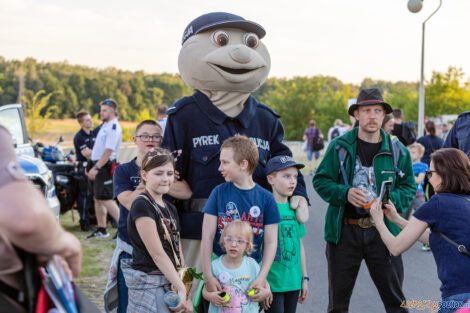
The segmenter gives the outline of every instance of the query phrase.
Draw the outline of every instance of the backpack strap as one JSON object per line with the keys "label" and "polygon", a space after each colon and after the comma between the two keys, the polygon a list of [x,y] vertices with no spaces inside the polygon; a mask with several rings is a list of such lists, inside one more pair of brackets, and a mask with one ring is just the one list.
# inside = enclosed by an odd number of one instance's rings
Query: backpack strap
{"label": "backpack strap", "polygon": [[402,170],[398,168],[398,162],[400,158],[400,157],[405,155],[405,151],[404,151],[402,146],[399,140],[396,136],[392,139],[390,135],[387,135],[391,151],[394,168],[395,173],[401,178],[405,175]]}
{"label": "backpack strap", "polygon": [[345,185],[349,186],[348,178],[344,165],[345,160],[348,152],[347,151],[345,148],[338,144],[335,146],[336,152],[337,150],[340,166],[340,171],[342,175],[343,179]]}

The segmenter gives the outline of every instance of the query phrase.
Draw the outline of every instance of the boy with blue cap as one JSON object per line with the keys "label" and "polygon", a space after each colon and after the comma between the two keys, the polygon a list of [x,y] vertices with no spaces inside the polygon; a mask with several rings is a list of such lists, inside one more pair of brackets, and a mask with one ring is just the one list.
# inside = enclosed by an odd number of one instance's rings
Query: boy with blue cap
{"label": "boy with blue cap", "polygon": [[277,204],[282,221],[278,225],[278,243],[275,257],[267,278],[273,294],[273,300],[271,306],[264,312],[268,313],[295,312],[297,303],[303,303],[307,300],[308,294],[308,280],[305,251],[302,239],[306,232],[304,224],[299,223],[296,217],[295,211],[290,208],[289,199],[292,195],[297,183],[298,170],[305,166],[302,164],[296,163],[292,157],[288,156],[276,156],[269,160],[266,166],[266,171],[267,179],[272,188],[273,194]]}

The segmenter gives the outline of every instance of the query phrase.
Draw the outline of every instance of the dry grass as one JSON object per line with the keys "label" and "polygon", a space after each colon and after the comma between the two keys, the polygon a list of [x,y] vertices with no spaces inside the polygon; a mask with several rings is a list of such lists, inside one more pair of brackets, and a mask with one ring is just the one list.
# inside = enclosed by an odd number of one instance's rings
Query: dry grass
{"label": "dry grass", "polygon": [[[73,138],[80,129],[80,127],[76,119],[46,119],[45,127],[33,135],[29,134],[33,139],[42,142],[56,142],[60,136],[63,136],[65,142],[73,142]],[[129,141],[129,136],[135,129],[137,122],[119,121],[119,125],[120,124],[123,131],[123,141]],[[95,127],[99,125],[96,122],[94,126]],[[28,119],[26,119],[26,123],[28,123]]]}
{"label": "dry grass", "polygon": [[60,222],[63,227],[77,237],[80,241],[82,245],[82,269],[80,277],[74,280],[77,284],[92,301],[103,310],[103,296],[106,285],[108,272],[110,264],[115,247],[115,242],[111,239],[117,231],[109,227],[110,237],[103,239],[84,239],[90,234],[87,232],[82,232],[78,223],[78,213],[74,210],[74,215],[75,221],[73,221],[71,211],[65,214],[60,216]]}

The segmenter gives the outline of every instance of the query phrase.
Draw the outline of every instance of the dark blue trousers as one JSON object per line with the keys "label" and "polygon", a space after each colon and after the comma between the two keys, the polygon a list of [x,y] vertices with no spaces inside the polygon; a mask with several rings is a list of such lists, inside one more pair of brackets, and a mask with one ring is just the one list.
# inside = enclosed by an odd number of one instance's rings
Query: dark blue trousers
{"label": "dark blue trousers", "polygon": [[269,310],[266,310],[265,313],[295,313],[299,296],[300,290],[294,290],[296,291],[278,292],[273,292],[273,301]]}

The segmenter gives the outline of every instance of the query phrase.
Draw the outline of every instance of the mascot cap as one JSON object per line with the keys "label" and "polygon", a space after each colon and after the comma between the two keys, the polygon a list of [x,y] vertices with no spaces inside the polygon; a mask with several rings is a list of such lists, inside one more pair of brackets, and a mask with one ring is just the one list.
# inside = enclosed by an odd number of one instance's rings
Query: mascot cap
{"label": "mascot cap", "polygon": [[265,36],[266,32],[262,26],[254,22],[246,20],[240,16],[234,14],[223,12],[212,12],[200,16],[189,23],[185,30],[183,34],[182,41],[182,45],[190,37],[208,29],[224,26],[227,27],[237,28],[256,33],[260,39]]}

